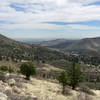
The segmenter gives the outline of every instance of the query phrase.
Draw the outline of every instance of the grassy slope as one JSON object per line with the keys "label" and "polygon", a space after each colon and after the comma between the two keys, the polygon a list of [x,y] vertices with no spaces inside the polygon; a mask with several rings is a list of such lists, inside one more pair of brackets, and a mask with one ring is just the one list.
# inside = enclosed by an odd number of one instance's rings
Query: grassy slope
{"label": "grassy slope", "polygon": [[[28,93],[32,93],[38,97],[40,99],[38,100],[86,100],[85,97],[88,96],[88,100],[100,100],[100,91],[98,90],[95,91],[94,89],[94,93],[97,95],[95,96],[93,96],[89,95],[89,97],[86,93],[86,95],[83,93],[81,94],[77,91],[73,91],[70,89],[69,89],[71,93],[70,95],[65,96],[61,94],[61,89],[62,89],[60,85],[56,83],[52,83],[44,80],[33,79],[33,77],[31,81],[33,83],[31,84],[24,83],[24,89],[23,87],[24,92]],[[81,96],[81,98],[78,96],[82,95]],[[79,99],[77,98],[79,97]]]}

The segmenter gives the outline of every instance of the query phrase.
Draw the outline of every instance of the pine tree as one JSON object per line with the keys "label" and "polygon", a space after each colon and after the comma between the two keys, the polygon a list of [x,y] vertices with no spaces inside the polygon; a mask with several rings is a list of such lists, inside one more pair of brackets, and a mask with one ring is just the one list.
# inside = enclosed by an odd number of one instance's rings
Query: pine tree
{"label": "pine tree", "polygon": [[59,80],[59,83],[63,84],[62,85],[63,90],[62,88],[62,94],[65,94],[65,86],[69,84],[69,79],[67,73],[64,71],[62,71],[57,78],[58,82]]}
{"label": "pine tree", "polygon": [[83,81],[83,77],[80,67],[81,66],[77,63],[75,62],[74,61],[68,69],[68,75],[70,79],[70,86],[71,84],[73,91],[79,83]]}

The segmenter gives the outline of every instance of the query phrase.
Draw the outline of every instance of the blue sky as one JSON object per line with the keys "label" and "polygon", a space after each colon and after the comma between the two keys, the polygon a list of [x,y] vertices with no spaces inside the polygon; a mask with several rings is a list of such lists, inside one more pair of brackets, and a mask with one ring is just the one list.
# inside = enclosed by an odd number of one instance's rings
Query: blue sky
{"label": "blue sky", "polygon": [[100,5],[100,1],[98,0],[99,1],[92,2],[88,4],[85,5],[87,6],[96,5]]}
{"label": "blue sky", "polygon": [[49,24],[62,25],[67,25],[71,24],[75,25],[73,24],[81,25],[94,26],[100,26],[100,20],[92,20],[90,21],[77,22],[61,22],[57,21],[56,23],[56,21],[52,22],[53,21],[47,22],[42,22],[45,24]]}
{"label": "blue sky", "polygon": [[96,37],[100,36],[100,0],[4,0],[0,0],[3,3],[0,3],[0,33],[12,38],[68,38],[81,38],[92,37]]}

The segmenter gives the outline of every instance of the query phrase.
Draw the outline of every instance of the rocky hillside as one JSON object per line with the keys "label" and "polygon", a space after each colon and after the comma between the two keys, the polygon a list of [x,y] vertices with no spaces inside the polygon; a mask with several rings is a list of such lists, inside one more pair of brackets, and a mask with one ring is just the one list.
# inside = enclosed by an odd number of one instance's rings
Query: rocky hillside
{"label": "rocky hillside", "polygon": [[94,94],[94,95],[89,94],[84,92],[70,90],[72,89],[69,87],[66,88],[67,92],[66,95],[63,95],[61,94],[62,88],[60,84],[56,83],[49,82],[44,80],[40,80],[35,78],[31,78],[31,81],[26,81],[22,75],[14,74],[10,74],[6,73],[5,76],[6,74],[5,78],[6,77],[4,81],[0,81],[0,100],[100,100],[100,91],[98,90],[90,90],[95,93]]}

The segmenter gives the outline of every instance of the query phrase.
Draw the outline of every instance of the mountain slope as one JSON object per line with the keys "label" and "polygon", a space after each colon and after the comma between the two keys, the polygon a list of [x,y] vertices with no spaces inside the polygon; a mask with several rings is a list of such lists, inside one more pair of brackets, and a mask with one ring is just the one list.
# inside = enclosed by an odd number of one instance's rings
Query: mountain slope
{"label": "mountain slope", "polygon": [[63,43],[67,41],[66,39],[55,39],[57,40],[45,41],[42,42],[38,45],[42,46],[46,46],[45,47],[59,45],[57,44]]}
{"label": "mountain slope", "polygon": [[39,46],[46,47],[57,50],[61,50],[67,47],[75,42],[77,40],[73,40],[61,39],[57,39],[55,40],[49,41],[45,41],[40,43]]}
{"label": "mountain slope", "polygon": [[76,54],[76,52],[81,54],[85,54],[88,55],[86,54],[92,55],[96,54],[96,55],[100,54],[99,52],[100,50],[100,38],[85,38],[87,39],[83,39],[75,42],[69,46],[63,49],[66,53],[66,51],[73,52],[75,52]]}
{"label": "mountain slope", "polygon": [[[87,38],[79,40],[64,40],[63,42],[61,41],[60,43],[60,39],[58,43],[54,44],[52,43],[55,41],[50,41],[49,44],[49,45],[44,46],[46,45],[41,45],[41,44],[39,45],[46,47],[58,50],[65,52],[71,53],[74,52],[72,53],[77,53],[85,55],[94,55],[92,56],[97,55],[95,56],[100,55],[100,51],[99,53],[100,49],[100,38],[98,37],[96,38]],[[55,39],[56,43],[57,41]],[[48,42],[47,43],[48,45]]]}
{"label": "mountain slope", "polygon": [[2,35],[0,35],[0,59],[5,58],[3,59],[8,59],[9,57],[14,60],[33,60],[31,61],[36,60],[45,60],[56,59],[60,59],[64,57],[63,54],[56,51],[53,51],[43,47],[38,46],[25,43],[16,41],[8,38]]}

